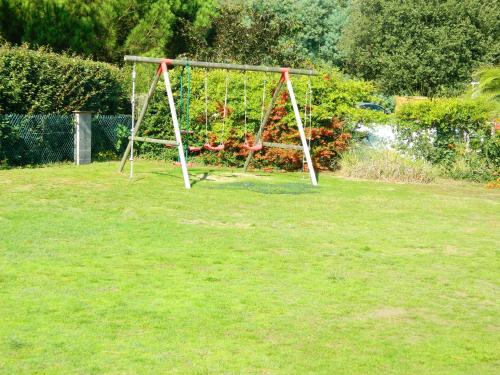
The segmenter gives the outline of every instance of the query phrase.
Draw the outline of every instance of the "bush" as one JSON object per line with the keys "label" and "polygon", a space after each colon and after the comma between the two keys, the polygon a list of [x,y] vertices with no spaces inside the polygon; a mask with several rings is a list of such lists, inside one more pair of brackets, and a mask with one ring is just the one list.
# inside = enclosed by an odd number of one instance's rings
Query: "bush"
{"label": "bush", "polygon": [[14,48],[3,44],[0,48],[0,113],[16,113],[21,114],[44,113],[69,113],[75,110],[88,110],[98,113],[120,113],[128,108],[126,95],[123,88],[124,84],[120,70],[112,65],[92,61],[74,56],[56,54],[44,49],[30,50],[26,46]]}
{"label": "bush", "polygon": [[474,153],[467,153],[455,158],[453,162],[441,166],[442,174],[455,179],[461,179],[479,182],[487,182],[497,178],[500,174],[499,164],[494,165],[487,160]]}
{"label": "bush", "polygon": [[340,171],[341,175],[348,177],[371,179],[395,182],[406,182],[429,183],[435,180],[437,173],[430,163],[419,159],[415,160],[392,150],[382,150],[366,148],[357,148],[349,151],[342,156],[340,164]]}
{"label": "bush", "polygon": [[[225,142],[225,151],[216,153],[204,152],[194,158],[203,163],[236,166],[242,166],[247,154],[242,146],[246,133],[249,141],[253,140],[259,126],[262,114],[262,97],[264,91],[266,108],[280,76],[257,73],[247,73],[247,123],[245,132],[244,95],[244,73],[229,72],[229,92],[227,106],[228,117],[223,122],[225,82],[226,72],[218,70],[209,71],[208,76],[209,87],[208,134],[205,130],[204,71],[194,70],[190,71],[191,95],[189,106],[189,126],[193,133],[188,140],[191,145],[201,145],[208,139],[214,143]],[[351,129],[342,119],[350,116],[357,102],[375,100],[375,87],[367,82],[343,79],[337,72],[325,72],[311,80],[313,91],[311,125],[304,120],[305,97],[308,85],[307,77],[293,76],[292,81],[306,131],[306,137],[310,137],[315,167],[323,169],[336,169],[340,155],[347,149],[351,138]],[[263,134],[264,141],[301,144],[292,107],[284,87]],[[160,83],[155,95],[150,104],[149,112],[139,134],[155,138],[173,139],[170,112],[165,96],[163,84]],[[255,166],[291,170],[296,170],[302,168],[302,153],[292,150],[266,149],[256,154]],[[180,67],[170,71],[178,113],[182,127],[186,128],[186,99],[184,98],[182,111],[180,96]],[[141,156],[165,158],[176,158],[176,153],[158,146],[149,144],[142,144],[137,146]],[[183,79],[183,89],[186,94],[187,72],[185,68]],[[263,83],[266,79],[266,88],[263,92]]]}
{"label": "bush", "polygon": [[0,168],[6,168],[9,166],[14,166],[21,165],[27,154],[27,147],[19,132],[19,128],[11,126],[10,122],[5,116],[0,116]]}
{"label": "bush", "polygon": [[418,158],[422,158],[432,163],[440,166],[444,174],[456,178],[464,178],[479,181],[485,181],[495,178],[500,164],[500,138],[498,134],[493,134],[489,123],[490,103],[484,101],[456,98],[446,98],[405,104],[397,114],[398,120],[398,135],[399,147]]}

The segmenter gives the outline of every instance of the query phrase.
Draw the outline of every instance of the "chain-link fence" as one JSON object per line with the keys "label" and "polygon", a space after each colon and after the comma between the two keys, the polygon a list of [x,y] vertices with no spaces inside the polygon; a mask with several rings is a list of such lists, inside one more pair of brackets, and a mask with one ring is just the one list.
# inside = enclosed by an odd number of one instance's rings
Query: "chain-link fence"
{"label": "chain-link fence", "polygon": [[30,164],[40,164],[70,160],[73,160],[73,115],[56,115],[52,114],[42,115],[30,115],[9,114],[5,115],[0,115],[0,130],[2,137],[0,154],[7,164],[19,165]]}
{"label": "chain-link fence", "polygon": [[96,115],[92,117],[92,157],[94,160],[115,158],[121,156],[128,141],[128,136],[130,135],[131,117],[130,115]]}
{"label": "chain-link fence", "polygon": [[[69,161],[74,161],[74,114],[46,114],[30,115],[8,114],[0,114],[0,165],[18,165],[41,164]],[[92,119],[92,156],[96,159],[109,159],[118,157],[126,144],[130,125],[131,117],[127,115],[94,115]]]}

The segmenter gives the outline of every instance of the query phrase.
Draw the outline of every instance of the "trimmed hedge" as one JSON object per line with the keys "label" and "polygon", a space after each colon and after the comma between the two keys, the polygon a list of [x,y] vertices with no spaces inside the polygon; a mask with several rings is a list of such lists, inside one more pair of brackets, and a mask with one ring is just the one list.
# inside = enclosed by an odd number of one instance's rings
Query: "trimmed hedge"
{"label": "trimmed hedge", "polygon": [[399,122],[398,129],[398,136],[401,148],[415,156],[426,160],[441,167],[445,175],[454,178],[478,181],[487,181],[497,178],[500,172],[500,136],[498,132],[493,132],[490,122],[491,103],[480,100],[457,98],[442,98],[429,100],[405,104],[397,114]]}
{"label": "trimmed hedge", "polygon": [[88,110],[98,113],[122,113],[129,110],[121,70],[109,64],[97,62],[68,55],[56,54],[45,49],[31,50],[26,46],[18,47],[13,47],[3,44],[0,48],[0,113],[16,113],[21,114],[44,113],[69,113],[75,110]]}

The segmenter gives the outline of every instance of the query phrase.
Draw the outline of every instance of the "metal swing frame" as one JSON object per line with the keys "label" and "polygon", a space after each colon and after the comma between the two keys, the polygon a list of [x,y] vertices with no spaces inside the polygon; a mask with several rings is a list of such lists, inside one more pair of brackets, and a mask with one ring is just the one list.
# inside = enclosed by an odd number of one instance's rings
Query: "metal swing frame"
{"label": "metal swing frame", "polygon": [[[185,188],[190,190],[191,186],[182,138],[168,71],[171,66],[185,66],[215,69],[277,73],[282,73],[274,91],[272,99],[261,122],[256,138],[256,142],[261,142],[263,130],[268,121],[281,89],[286,85],[294,112],[302,145],[288,145],[269,142],[262,142],[262,146],[303,150],[311,180],[312,185],[316,186],[318,184],[315,171],[313,167],[310,151],[292,84],[290,78],[291,74],[312,76],[317,74],[312,70],[248,65],[228,64],[186,60],[180,60],[126,55],[124,61],[134,63],[132,103],[133,107],[133,116],[135,116],[135,63],[142,63],[155,64],[159,66],[156,72],[136,122],[132,119],[131,135],[120,164],[120,173],[124,169],[127,159],[130,155],[131,171],[131,178],[133,174],[133,142],[148,142],[166,144],[177,146]],[[163,77],[174,129],[175,141],[161,140],[136,136],[140,129],[144,119],[150,100],[154,93],[161,76]],[[250,151],[243,167],[246,172],[255,152]]]}

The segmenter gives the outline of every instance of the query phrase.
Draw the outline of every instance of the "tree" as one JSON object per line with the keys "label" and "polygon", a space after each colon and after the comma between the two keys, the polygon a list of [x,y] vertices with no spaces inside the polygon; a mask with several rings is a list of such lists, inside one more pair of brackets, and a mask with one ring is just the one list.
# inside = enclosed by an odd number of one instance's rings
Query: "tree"
{"label": "tree", "polygon": [[474,78],[478,80],[478,86],[473,89],[472,97],[477,97],[481,96],[486,99],[495,101],[500,103],[500,65],[495,67],[484,67],[480,69],[474,73]]}
{"label": "tree", "polygon": [[313,61],[322,61],[331,64],[339,64],[339,56],[337,47],[340,31],[346,19],[348,3],[341,0],[228,0],[221,1],[219,11],[210,26],[202,30],[187,26],[189,49],[197,58],[216,60],[226,60],[245,63],[307,66]]}
{"label": "tree", "polygon": [[294,53],[298,52],[302,58],[313,60],[321,60],[333,64],[339,64],[339,55],[337,49],[337,45],[341,35],[341,31],[347,19],[348,1],[336,0],[250,0],[251,7],[262,14],[272,14],[284,23],[287,31],[277,39],[279,45],[295,44],[295,49]]}
{"label": "tree", "polygon": [[22,36],[22,24],[20,18],[19,13],[14,5],[11,1],[7,0],[0,0],[0,42],[3,38],[3,40],[8,41],[14,43],[20,43]]}
{"label": "tree", "polygon": [[354,0],[350,9],[349,21],[344,29],[340,47],[344,60],[344,67],[346,71],[366,79],[377,80],[385,92],[393,94],[419,94],[431,96],[453,92],[463,88],[470,80],[473,69],[480,63],[498,61],[500,27],[498,21],[500,14],[500,3],[487,0],[455,0],[439,1],[417,0]]}
{"label": "tree", "polygon": [[104,51],[107,37],[106,30],[95,15],[94,6],[89,1],[67,1],[61,2],[42,0],[40,1],[21,1],[21,7],[23,27],[22,41],[39,46],[47,45],[57,51],[71,50],[86,55],[94,55],[98,57],[105,57]]}
{"label": "tree", "polygon": [[[278,47],[278,40],[290,34],[289,30],[294,28],[287,24],[286,20],[278,18],[275,13],[262,11],[254,8],[244,2],[227,2],[219,9],[219,13],[210,26],[205,28],[187,24],[190,45],[189,49],[196,58],[217,61],[228,61],[252,64],[289,62],[286,57],[288,49]],[[294,44],[289,49],[293,50]]]}
{"label": "tree", "polygon": [[204,25],[209,23],[216,8],[216,0],[6,0],[0,0],[0,38],[14,44],[28,43],[34,46],[48,46],[56,52],[69,51],[101,60],[120,62],[124,53],[131,53],[168,55],[186,52],[186,45],[183,41],[181,26],[184,19],[196,25]]}
{"label": "tree", "polygon": [[161,55],[169,55],[174,56],[181,53],[187,52],[187,46],[183,32],[183,28],[184,22],[189,22],[197,28],[207,27],[210,24],[212,16],[216,9],[216,4],[215,0],[192,0],[188,1],[172,0],[159,0],[152,3],[144,15],[130,33],[125,43],[125,50],[128,52],[141,53],[147,53]]}

